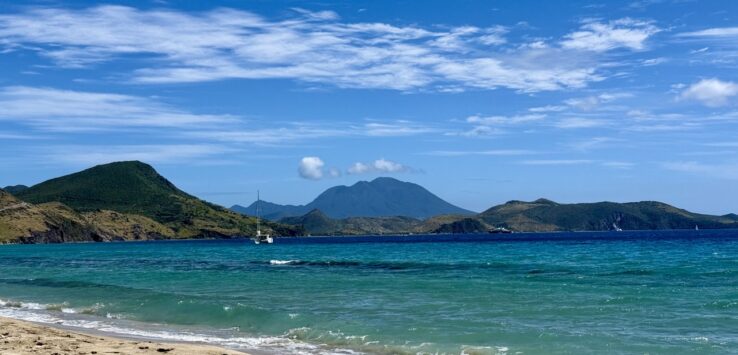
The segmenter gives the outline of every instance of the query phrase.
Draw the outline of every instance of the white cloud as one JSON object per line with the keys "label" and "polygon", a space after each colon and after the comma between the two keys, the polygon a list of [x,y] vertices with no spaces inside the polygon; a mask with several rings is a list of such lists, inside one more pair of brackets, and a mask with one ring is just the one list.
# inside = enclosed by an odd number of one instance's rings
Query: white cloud
{"label": "white cloud", "polygon": [[721,164],[710,164],[693,161],[679,161],[677,162],[668,162],[661,164],[665,169],[682,172],[703,175],[714,178],[732,179],[730,180],[738,179],[738,164],[725,163]]}
{"label": "white cloud", "polygon": [[381,158],[370,163],[366,163],[358,162],[355,163],[346,171],[350,174],[381,173],[389,173],[408,172],[413,170],[406,166],[399,163]]}
{"label": "white cloud", "polygon": [[575,165],[590,164],[595,162],[591,160],[571,159],[550,159],[548,160],[530,160],[522,161],[521,164],[526,165]]}
{"label": "white cloud", "polygon": [[546,118],[546,114],[529,114],[525,115],[501,116],[485,116],[475,115],[467,117],[465,121],[475,126],[465,131],[456,131],[448,132],[444,135],[451,136],[459,136],[474,137],[491,136],[506,133],[506,131],[498,127],[501,126],[510,126],[519,125],[539,121]]}
{"label": "white cloud", "polygon": [[173,127],[180,128],[232,122],[235,118],[225,115],[210,115],[194,114],[168,106],[151,99],[134,96],[116,94],[74,91],[49,88],[40,88],[16,86],[0,88],[0,121],[12,121],[37,127],[44,130],[55,131],[92,131],[117,129],[123,127],[152,128]]}
{"label": "white cloud", "polygon": [[373,166],[377,171],[384,172],[400,172],[408,170],[408,168],[398,163],[390,161],[383,158],[374,161]]}
{"label": "white cloud", "polygon": [[361,174],[370,171],[370,166],[366,164],[360,162],[356,162],[348,169],[348,173],[353,174]]}
{"label": "white cloud", "polygon": [[734,37],[738,37],[738,27],[725,27],[721,28],[711,28],[703,30],[698,31],[688,32],[678,34],[679,37],[711,37],[715,38]]}
{"label": "white cloud", "polygon": [[567,106],[557,105],[545,105],[547,106],[533,107],[528,109],[528,111],[536,113],[555,112],[559,112],[567,110]]}
{"label": "white cloud", "polygon": [[434,131],[434,129],[415,123],[407,121],[396,121],[392,122],[376,122],[368,123],[362,126],[355,127],[356,130],[362,132],[368,136],[382,137],[403,136],[408,136],[429,133]]}
{"label": "white cloud", "polygon": [[303,157],[300,162],[298,168],[298,172],[301,177],[307,179],[314,180],[318,180],[324,177],[323,168],[325,164],[319,157],[311,156],[308,157]]}
{"label": "white cloud", "polygon": [[578,98],[574,98],[565,100],[565,103],[570,106],[574,107],[581,110],[588,111],[596,109],[600,105],[600,101],[598,97],[594,96],[588,96],[590,97]]}
{"label": "white cloud", "polygon": [[669,58],[660,57],[658,58],[653,58],[644,60],[641,62],[643,66],[653,66],[661,64],[668,62]]}
{"label": "white cloud", "polygon": [[162,9],[142,10],[129,7],[108,5],[84,9],[28,8],[20,12],[0,15],[0,49],[14,51],[33,50],[64,67],[83,67],[137,55],[132,80],[141,83],[174,83],[208,81],[234,78],[249,79],[292,79],[310,84],[319,83],[352,88],[377,88],[397,90],[454,90],[507,88],[522,92],[532,92],[585,87],[588,83],[605,79],[599,69],[608,62],[591,54],[617,48],[642,49],[647,38],[659,30],[651,24],[625,19],[606,23],[587,23],[555,47],[540,41],[534,46],[499,47],[507,42],[504,36],[509,29],[499,26],[481,28],[468,26],[426,29],[413,26],[397,26],[381,23],[342,23],[336,14],[330,11],[314,12],[294,8],[296,16],[281,20],[271,20],[249,12],[227,9],[190,13]]}
{"label": "white cloud", "polygon": [[690,51],[690,54],[695,54],[704,53],[708,51],[709,49],[709,47],[702,47],[702,48]]}
{"label": "white cloud", "polygon": [[156,145],[114,145],[58,146],[44,147],[44,151],[53,153],[39,153],[47,159],[58,162],[79,165],[90,165],[106,163],[114,161],[122,161],[137,160],[152,163],[179,163],[196,159],[209,158],[234,151],[221,146],[204,144],[178,144],[164,145],[158,144]]}
{"label": "white cloud", "polygon": [[507,133],[506,131],[496,127],[484,126],[476,126],[468,130],[462,131],[458,131],[446,132],[445,135],[448,136],[476,137],[494,136],[503,134]]}
{"label": "white cloud", "polygon": [[223,127],[216,127],[212,129],[204,130],[196,130],[183,132],[182,136],[190,138],[198,138],[223,142],[238,143],[249,143],[267,146],[285,142],[310,140],[324,138],[329,138],[342,137],[361,134],[347,127],[339,127],[335,125],[332,127],[327,123],[322,126],[311,124],[301,124],[289,123],[279,127],[265,127],[247,123],[244,127],[232,127],[227,130],[223,130]]}
{"label": "white cloud", "polygon": [[[361,125],[344,122],[258,122],[235,116],[192,113],[166,104],[154,98],[117,94],[19,86],[0,88],[0,120],[30,127],[40,131],[63,132],[88,132],[136,130],[140,132],[163,132],[169,138],[193,139],[231,143],[247,143],[264,145],[324,138],[356,136],[383,137],[421,135],[437,131],[420,123],[403,120],[395,121],[377,121]],[[4,134],[6,138],[20,139],[19,135]]]}
{"label": "white cloud", "polygon": [[555,127],[565,129],[591,128],[605,126],[609,124],[609,122],[605,120],[601,119],[597,119],[580,117],[571,117],[567,118],[564,118],[558,121],[554,125]]}
{"label": "white cloud", "polygon": [[513,156],[535,154],[537,153],[534,151],[528,150],[506,149],[499,150],[492,150],[470,151],[433,151],[426,154],[426,155],[439,156],[453,157],[462,156],[472,156],[476,155],[481,156]]}
{"label": "white cloud", "polygon": [[587,51],[602,52],[618,48],[626,48],[632,50],[641,50],[645,48],[645,43],[648,38],[661,31],[650,22],[636,20],[625,18],[604,23],[600,22],[587,22],[583,24],[580,30],[567,35],[561,44],[564,48],[576,49]]}
{"label": "white cloud", "polygon": [[585,97],[568,99],[564,101],[565,104],[583,111],[590,111],[598,109],[604,104],[620,99],[630,97],[633,95],[629,93],[605,93],[602,94]]}
{"label": "white cloud", "polygon": [[716,107],[728,104],[729,99],[737,95],[738,95],[738,84],[732,82],[724,81],[714,78],[710,79],[703,79],[698,82],[693,84],[685,89],[680,96],[682,99],[697,100],[710,107]]}
{"label": "white cloud", "polygon": [[543,120],[547,116],[543,114],[530,114],[528,115],[502,116],[480,116],[476,115],[468,117],[466,120],[469,123],[484,125],[513,125],[526,123]]}

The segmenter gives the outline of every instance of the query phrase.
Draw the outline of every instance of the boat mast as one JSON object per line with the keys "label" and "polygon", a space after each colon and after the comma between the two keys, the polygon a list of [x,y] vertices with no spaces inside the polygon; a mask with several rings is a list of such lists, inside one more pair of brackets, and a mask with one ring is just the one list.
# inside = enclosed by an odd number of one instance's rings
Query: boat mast
{"label": "boat mast", "polygon": [[260,195],[259,190],[257,190],[257,194],[256,213],[256,225],[257,223],[256,233],[257,237],[260,236],[260,209],[259,211],[260,203]]}

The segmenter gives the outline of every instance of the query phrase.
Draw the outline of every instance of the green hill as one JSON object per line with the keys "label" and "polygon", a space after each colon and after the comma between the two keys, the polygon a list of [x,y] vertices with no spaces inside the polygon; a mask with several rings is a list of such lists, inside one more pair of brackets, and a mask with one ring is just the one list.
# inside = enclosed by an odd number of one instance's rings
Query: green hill
{"label": "green hill", "polygon": [[[144,216],[165,226],[173,231],[175,237],[181,238],[202,237],[227,237],[241,235],[252,235],[255,230],[255,218],[241,215],[221,207],[196,198],[182,191],[156,172],[151,166],[137,161],[127,161],[95,166],[83,171],[42,182],[18,193],[17,197],[25,201],[36,204],[50,202],[60,202],[81,213],[87,213],[106,210],[127,214]],[[279,235],[290,235],[299,234],[299,230],[274,223],[267,223],[264,229],[268,232]]]}
{"label": "green hill", "polygon": [[352,217],[340,219],[332,219],[319,210],[315,209],[302,216],[298,217],[287,217],[280,220],[283,223],[302,227],[308,232],[315,235],[364,235],[387,234],[398,234],[411,233],[424,223],[420,220],[407,217]]}
{"label": "green hill", "polygon": [[2,190],[4,190],[8,193],[12,194],[16,194],[28,189],[28,186],[22,185],[15,185],[13,186],[7,186],[2,188]]}
{"label": "green hill", "polygon": [[444,224],[431,231],[437,233],[450,233],[454,234],[465,233],[485,233],[495,229],[479,219],[471,217],[467,217],[454,221]]}
{"label": "green hill", "polygon": [[619,228],[625,230],[689,229],[698,226],[705,229],[718,228],[738,228],[738,221],[730,216],[715,216],[698,214],[674,207],[664,203],[652,201],[625,203],[602,202],[594,203],[561,204],[545,199],[540,199],[532,202],[512,201],[491,208],[479,214],[476,218],[483,222],[496,227],[503,227],[518,231],[604,231]]}
{"label": "green hill", "polygon": [[174,232],[170,229],[144,216],[125,214],[112,211],[102,210],[92,212],[80,213],[65,205],[58,202],[52,202],[35,205],[21,201],[0,189],[0,243],[49,243],[72,242],[125,240],[141,240],[171,238],[175,237]]}

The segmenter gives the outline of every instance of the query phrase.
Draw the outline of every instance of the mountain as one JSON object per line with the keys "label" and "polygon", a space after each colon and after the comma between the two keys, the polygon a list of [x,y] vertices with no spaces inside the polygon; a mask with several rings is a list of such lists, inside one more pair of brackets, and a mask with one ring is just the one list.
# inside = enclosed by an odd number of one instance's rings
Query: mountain
{"label": "mountain", "polygon": [[[402,216],[423,219],[442,214],[453,214],[472,215],[472,212],[453,205],[441,199],[419,185],[386,177],[379,177],[370,182],[360,181],[351,186],[336,186],[325,191],[309,204],[302,206],[287,205],[283,206],[261,201],[262,216],[267,219],[274,220],[286,217],[299,216],[316,209],[332,218]],[[236,211],[255,214],[255,203],[247,207],[237,206],[231,207]]]}
{"label": "mountain", "polygon": [[85,213],[80,213],[58,202],[53,202],[35,205],[24,202],[0,189],[0,243],[45,243],[99,241],[160,239],[174,237],[174,231],[148,218],[142,216],[122,214],[111,211],[100,211]]}
{"label": "mountain", "polygon": [[455,234],[464,233],[485,233],[495,229],[482,221],[476,218],[467,217],[448,223],[444,224],[435,229],[432,230],[433,233],[451,233]]}
{"label": "mountain", "polygon": [[370,235],[393,234],[426,234],[449,233],[477,233],[500,232],[500,228],[489,225],[474,216],[456,215],[440,215],[424,220],[407,217],[351,217],[340,219],[330,218],[319,210],[315,209],[302,216],[281,218],[278,222],[298,226],[313,235]]}
{"label": "mountain", "polygon": [[[253,234],[255,230],[255,219],[235,213],[224,208],[196,198],[182,191],[156,172],[151,166],[137,161],[128,161],[99,165],[83,171],[42,182],[18,193],[17,197],[29,203],[38,204],[50,202],[59,202],[81,213],[90,213],[104,210],[145,217],[171,229],[174,237],[181,238],[204,237],[227,237]],[[301,232],[286,226],[270,223],[264,229],[278,235],[293,235]]]}
{"label": "mountain", "polygon": [[423,225],[423,221],[408,217],[352,217],[340,219],[332,219],[319,210],[315,209],[302,216],[281,218],[278,222],[302,227],[311,234],[318,235],[366,235],[389,234],[403,234],[415,232],[419,227]]}
{"label": "mountain", "polygon": [[28,189],[28,186],[24,185],[16,185],[12,186],[7,186],[1,189],[11,194],[16,194],[25,190]]}
{"label": "mountain", "polygon": [[540,199],[532,202],[512,201],[491,208],[474,217],[490,226],[507,228],[516,231],[600,231],[613,230],[617,227],[626,230],[689,229],[698,226],[705,229],[716,228],[738,228],[738,219],[728,216],[714,216],[694,213],[659,202],[651,201],[624,203],[603,202],[593,203],[561,204],[545,199]]}
{"label": "mountain", "polygon": [[[291,205],[280,205],[265,201],[260,201],[259,210],[260,208],[259,215],[265,219],[275,221],[285,217],[300,216],[310,211],[309,207],[300,205],[301,206]],[[245,207],[237,204],[232,206],[230,209],[235,212],[246,215],[257,216],[256,205],[258,204],[255,202],[250,205],[251,206]]]}
{"label": "mountain", "polygon": [[328,235],[432,233],[475,233],[502,232],[506,229],[518,232],[587,231],[608,231],[617,229],[632,230],[689,229],[698,226],[703,229],[728,228],[738,228],[738,215],[732,214],[721,216],[714,216],[694,213],[659,202],[650,201],[627,203],[600,202],[594,203],[560,204],[545,198],[530,202],[512,201],[491,208],[475,216],[461,215],[441,215],[423,220],[397,217],[368,217],[337,219],[330,218],[316,209],[303,216],[284,218],[279,221],[301,226],[310,233]]}

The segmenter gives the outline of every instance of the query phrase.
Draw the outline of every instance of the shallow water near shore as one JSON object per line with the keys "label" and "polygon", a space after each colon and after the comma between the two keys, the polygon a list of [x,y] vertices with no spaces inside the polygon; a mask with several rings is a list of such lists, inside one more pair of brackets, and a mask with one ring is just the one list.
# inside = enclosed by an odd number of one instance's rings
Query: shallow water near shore
{"label": "shallow water near shore", "polygon": [[574,233],[348,238],[278,239],[274,245],[255,245],[246,240],[44,245],[10,245],[0,247],[0,316],[99,330],[122,335],[160,339],[206,342],[251,351],[274,353],[323,354],[377,353],[382,354],[467,354],[636,353],[732,353],[738,348],[738,230],[599,233]]}

